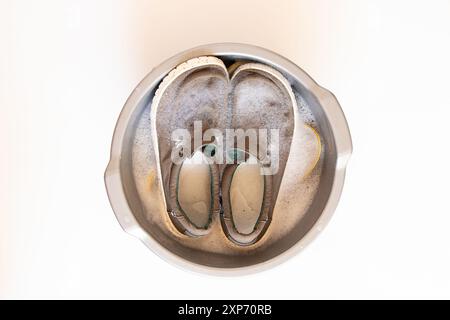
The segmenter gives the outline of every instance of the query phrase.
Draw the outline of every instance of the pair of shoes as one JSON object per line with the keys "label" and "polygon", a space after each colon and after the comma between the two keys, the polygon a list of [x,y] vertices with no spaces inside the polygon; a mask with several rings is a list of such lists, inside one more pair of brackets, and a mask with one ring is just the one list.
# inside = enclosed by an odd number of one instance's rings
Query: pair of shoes
{"label": "pair of shoes", "polygon": [[200,237],[209,233],[214,220],[219,218],[224,232],[231,241],[242,246],[254,244],[264,235],[270,223],[289,154],[299,115],[296,100],[289,82],[280,72],[264,64],[237,62],[227,68],[222,60],[210,55],[189,60],[179,65],[164,78],[154,96],[151,108],[152,136],[157,162],[157,170],[166,209],[173,224],[179,232],[192,237]]}

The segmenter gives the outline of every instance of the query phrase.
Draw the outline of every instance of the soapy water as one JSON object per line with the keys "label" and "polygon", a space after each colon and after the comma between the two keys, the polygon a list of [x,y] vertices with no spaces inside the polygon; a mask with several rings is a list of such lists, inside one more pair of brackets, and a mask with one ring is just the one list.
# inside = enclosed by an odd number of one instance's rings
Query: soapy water
{"label": "soapy water", "polygon": [[[298,134],[293,138],[289,154],[290,159],[284,171],[290,173],[284,175],[272,221],[265,241],[261,241],[254,246],[259,247],[267,246],[276,241],[278,236],[289,232],[293,226],[297,224],[307,211],[316,193],[320,179],[322,158],[314,168],[310,168],[311,164],[317,162],[317,157],[322,151],[317,149],[317,137],[314,130],[308,130],[308,127],[317,130],[315,118],[307,104],[300,94],[294,90],[300,118],[306,126],[297,130]],[[234,254],[238,249],[225,239],[218,219],[213,223],[211,232],[200,239],[196,238],[189,239],[178,234],[171,227],[164,207],[160,188],[157,182],[156,161],[151,135],[150,102],[142,113],[138,121],[132,149],[132,166],[134,179],[136,183],[136,187],[146,213],[146,217],[149,222],[157,225],[170,237],[178,239],[184,246],[188,246],[210,252]],[[207,199],[196,199],[200,201],[191,201],[184,205],[195,211],[204,212],[208,203]],[[248,231],[243,222],[242,229],[244,233]],[[239,198],[242,194],[234,192],[234,197]],[[187,190],[184,199],[191,197]],[[201,223],[202,215],[200,214],[197,222]],[[236,182],[242,184],[242,180]]]}

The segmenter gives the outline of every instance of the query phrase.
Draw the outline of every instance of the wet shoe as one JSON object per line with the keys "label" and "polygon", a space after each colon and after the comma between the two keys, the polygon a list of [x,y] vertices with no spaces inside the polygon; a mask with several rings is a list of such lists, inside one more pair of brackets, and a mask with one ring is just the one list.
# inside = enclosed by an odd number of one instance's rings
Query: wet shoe
{"label": "wet shoe", "polygon": [[[230,150],[235,150],[241,158],[245,157],[245,162],[230,164],[226,165],[221,169],[222,209],[221,219],[224,230],[230,240],[240,245],[250,245],[256,242],[263,236],[270,224],[279,189],[288,157],[298,115],[297,104],[290,85],[281,73],[268,66],[257,63],[246,63],[237,67],[233,73],[230,82],[230,91],[228,98],[230,121],[229,125],[231,129],[257,130],[256,141],[251,142],[248,136],[241,138],[227,137],[227,145]],[[266,135],[260,136],[259,129],[266,130]]]}
{"label": "wet shoe", "polygon": [[[179,232],[191,236],[201,236],[208,233],[212,221],[219,213],[219,202],[218,177],[215,167],[205,162],[207,159],[201,146],[205,144],[201,136],[196,146],[194,142],[194,127],[198,124],[204,131],[210,128],[222,128],[226,122],[226,91],[228,87],[228,76],[227,71],[222,61],[214,57],[202,57],[193,59],[181,64],[169,73],[163,80],[153,98],[151,109],[152,136],[156,158],[158,176],[167,212],[173,224]],[[200,194],[191,193],[196,189]],[[188,133],[189,137],[182,137]]]}

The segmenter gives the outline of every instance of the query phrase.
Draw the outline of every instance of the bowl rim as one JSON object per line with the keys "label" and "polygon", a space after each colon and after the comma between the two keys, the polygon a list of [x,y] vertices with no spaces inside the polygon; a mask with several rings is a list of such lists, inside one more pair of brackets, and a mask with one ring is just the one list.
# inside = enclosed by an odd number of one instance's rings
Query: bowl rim
{"label": "bowl rim", "polygon": [[[152,69],[134,89],[127,100],[118,118],[111,143],[110,158],[104,176],[105,184],[109,200],[119,224],[128,233],[139,239],[156,254],[168,262],[185,270],[211,275],[226,276],[237,276],[260,272],[279,265],[298,253],[310,243],[319,234],[329,221],[337,206],[341,195],[345,178],[345,170],[352,151],[352,143],[349,128],[344,114],[336,98],[331,92],[317,84],[308,74],[295,64],[286,58],[265,48],[247,44],[237,43],[216,43],[198,46],[184,51],[173,56]],[[205,55],[222,56],[236,56],[245,57],[275,66],[279,70],[294,77],[307,90],[315,97],[322,108],[325,116],[328,120],[335,144],[336,160],[333,182],[329,196],[322,212],[313,226],[299,241],[282,253],[268,260],[249,266],[230,268],[213,267],[200,264],[184,259],[164,247],[140,226],[129,205],[122,183],[120,168],[121,156],[126,137],[127,128],[133,114],[141,101],[149,91],[154,89],[166,74],[177,65],[192,58]]]}

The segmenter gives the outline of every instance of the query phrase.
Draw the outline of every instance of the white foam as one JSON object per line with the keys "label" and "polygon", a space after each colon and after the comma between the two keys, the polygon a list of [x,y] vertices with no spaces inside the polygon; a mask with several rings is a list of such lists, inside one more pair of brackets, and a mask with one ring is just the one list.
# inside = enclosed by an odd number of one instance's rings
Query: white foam
{"label": "white foam", "polygon": [[314,116],[309,107],[304,99],[300,94],[298,91],[294,91],[295,99],[296,97],[299,113],[301,118],[305,124],[309,125],[314,128],[316,128],[316,120]]}

